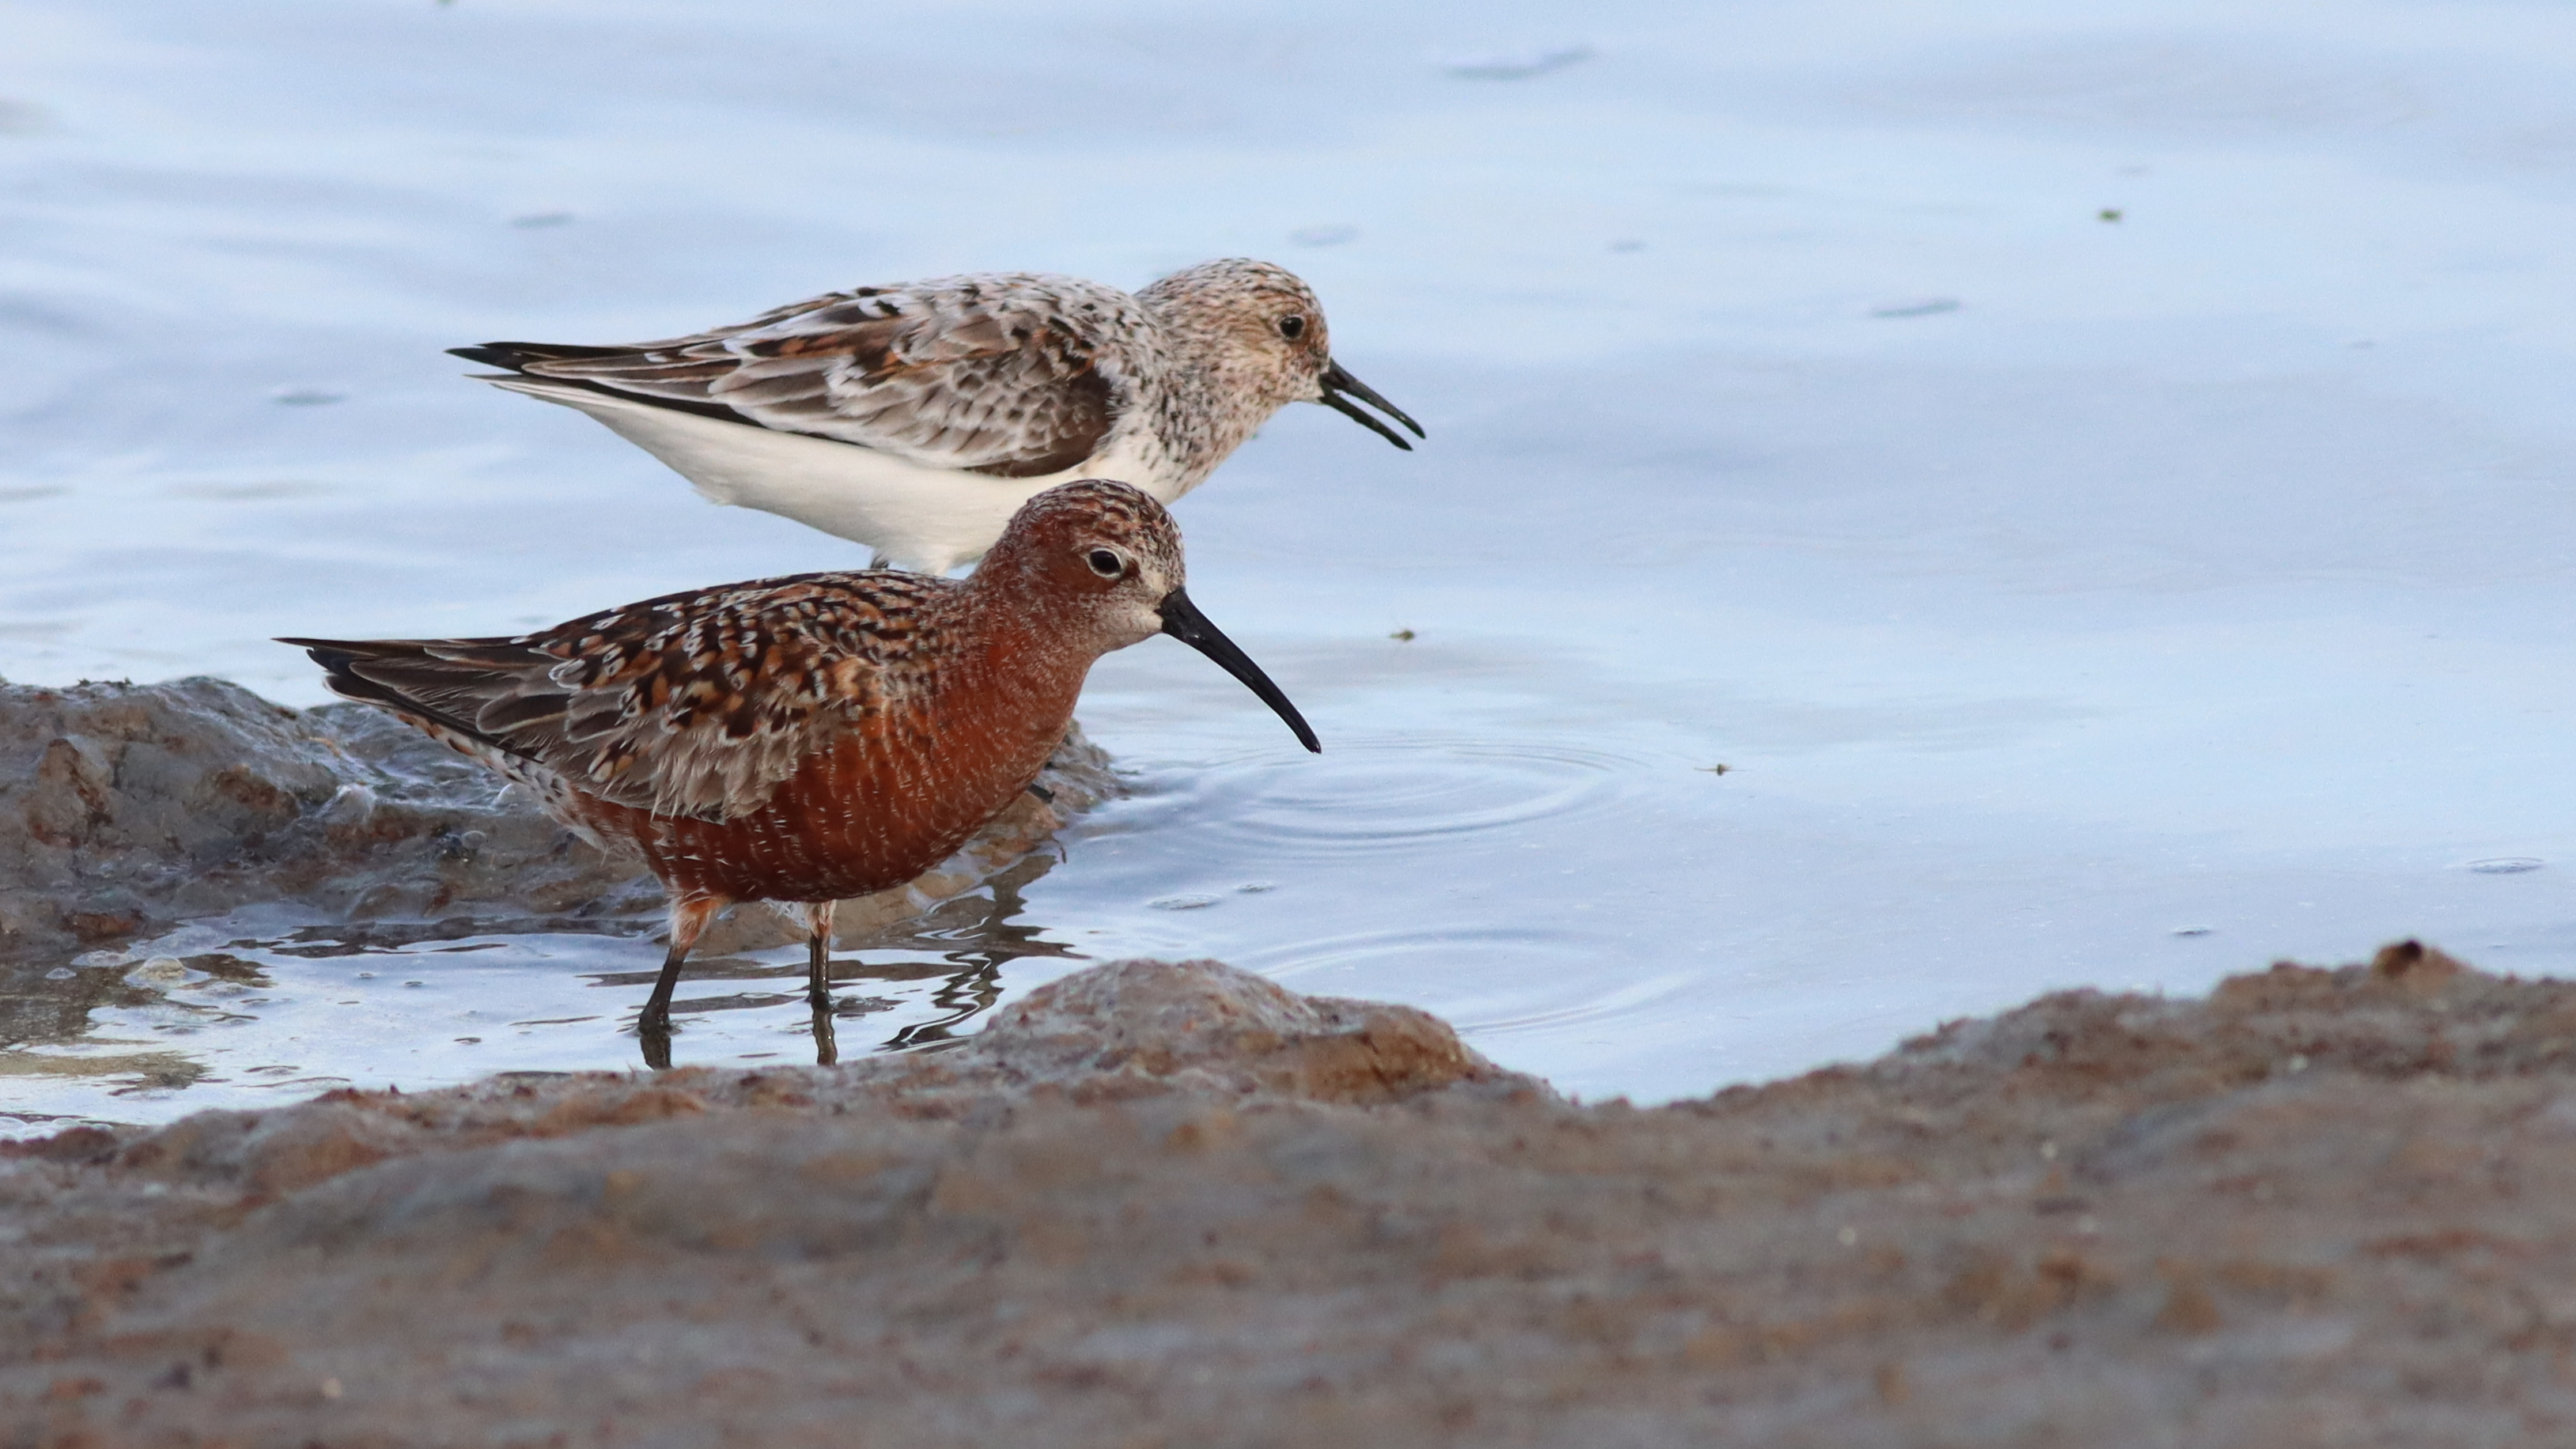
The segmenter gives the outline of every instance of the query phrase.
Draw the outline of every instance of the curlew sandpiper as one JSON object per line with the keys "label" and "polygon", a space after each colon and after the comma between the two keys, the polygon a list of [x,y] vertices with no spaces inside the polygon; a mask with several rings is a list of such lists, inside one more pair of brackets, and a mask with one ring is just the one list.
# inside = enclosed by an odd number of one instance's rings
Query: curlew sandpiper
{"label": "curlew sandpiper", "polygon": [[534,792],[552,815],[599,845],[639,856],[669,894],[670,948],[639,1024],[650,1060],[667,1064],[670,1002],[686,958],[705,927],[732,904],[769,901],[801,919],[810,936],[809,998],[819,1013],[829,1006],[826,966],[835,901],[904,884],[943,859],[1030,784],[1064,736],[1085,677],[1097,658],[1161,632],[1204,652],[1278,712],[1309,751],[1320,749],[1312,730],[1273,682],[1189,601],[1178,528],[1152,495],[1124,483],[1088,480],[1051,488],[1022,506],[978,570],[963,581],[895,571],[819,573],[734,584],[642,601],[513,638],[390,641],[281,640],[308,649],[338,695],[377,705]]}

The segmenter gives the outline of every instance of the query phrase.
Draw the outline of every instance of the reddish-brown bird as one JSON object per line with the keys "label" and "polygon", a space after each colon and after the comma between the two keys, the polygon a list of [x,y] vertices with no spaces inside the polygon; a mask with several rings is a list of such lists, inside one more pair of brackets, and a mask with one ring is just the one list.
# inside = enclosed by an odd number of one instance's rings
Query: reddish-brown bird
{"label": "reddish-brown bird", "polygon": [[1055,487],[1024,504],[975,573],[963,581],[892,571],[814,573],[663,596],[512,638],[348,642],[299,638],[338,695],[374,704],[536,792],[550,814],[600,845],[640,856],[669,893],[670,949],[639,1024],[648,1037],[668,1034],[670,1000],[689,950],[712,919],[737,902],[796,904],[811,935],[810,998],[823,1008],[834,901],[903,884],[941,861],[1032,783],[1066,732],[1084,678],[1098,657],[1162,632],[1210,656],[1279,712],[1309,751],[1320,746],[1293,704],[1186,596],[1179,531],[1158,501],[1125,483],[1091,480]]}

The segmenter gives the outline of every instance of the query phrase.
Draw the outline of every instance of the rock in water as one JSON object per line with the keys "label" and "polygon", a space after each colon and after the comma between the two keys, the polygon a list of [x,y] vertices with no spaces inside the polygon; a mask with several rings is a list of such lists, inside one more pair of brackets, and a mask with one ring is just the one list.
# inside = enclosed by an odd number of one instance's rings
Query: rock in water
{"label": "rock in water", "polygon": [[[585,845],[487,772],[371,707],[286,708],[220,679],[196,678],[164,684],[89,683],[63,688],[0,684],[0,993],[7,1018],[45,1009],[29,984],[74,953],[196,917],[265,902],[293,902],[348,920],[490,919],[495,929],[528,929],[658,911],[659,891],[636,865]],[[1052,801],[1024,795],[954,857],[909,886],[843,908],[845,931],[870,930],[972,888],[1115,789],[1105,756],[1075,730],[1039,781]],[[767,944],[769,912],[740,912],[727,948]],[[0,1019],[0,1036],[23,1038],[42,1023]]]}

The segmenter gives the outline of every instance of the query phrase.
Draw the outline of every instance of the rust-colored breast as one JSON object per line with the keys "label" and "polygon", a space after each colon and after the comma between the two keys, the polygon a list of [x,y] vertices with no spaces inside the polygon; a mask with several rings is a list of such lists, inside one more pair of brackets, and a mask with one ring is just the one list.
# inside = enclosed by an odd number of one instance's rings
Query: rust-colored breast
{"label": "rust-colored breast", "polygon": [[1036,778],[1070,719],[1070,700],[1049,719],[954,720],[945,728],[916,716],[874,716],[817,751],[758,809],[721,821],[647,811],[588,797],[578,806],[586,825],[632,841],[675,897],[802,901],[842,899],[899,886],[944,860]]}

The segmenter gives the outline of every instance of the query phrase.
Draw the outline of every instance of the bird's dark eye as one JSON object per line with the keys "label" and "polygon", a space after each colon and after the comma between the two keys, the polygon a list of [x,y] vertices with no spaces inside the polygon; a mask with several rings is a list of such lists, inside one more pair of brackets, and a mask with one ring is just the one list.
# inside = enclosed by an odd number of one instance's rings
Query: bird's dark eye
{"label": "bird's dark eye", "polygon": [[1094,571],[1104,577],[1117,579],[1124,571],[1125,564],[1119,555],[1107,549],[1094,549],[1088,555],[1087,561]]}
{"label": "bird's dark eye", "polygon": [[1302,315],[1292,314],[1280,319],[1277,324],[1278,330],[1282,337],[1291,340],[1299,338],[1306,329],[1306,319]]}

